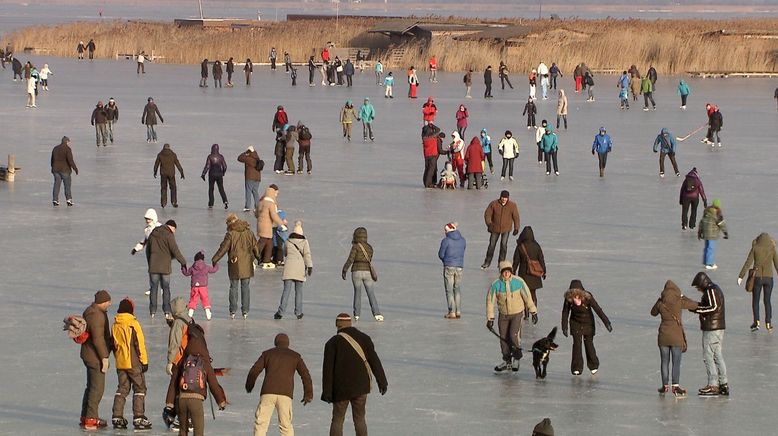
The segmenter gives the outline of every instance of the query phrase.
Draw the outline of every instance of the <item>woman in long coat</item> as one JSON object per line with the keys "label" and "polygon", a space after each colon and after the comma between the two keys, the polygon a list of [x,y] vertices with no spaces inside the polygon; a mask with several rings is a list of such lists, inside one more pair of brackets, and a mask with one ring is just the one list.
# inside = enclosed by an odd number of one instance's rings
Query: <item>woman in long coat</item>
{"label": "woman in long coat", "polygon": [[[513,267],[518,276],[522,278],[529,288],[533,302],[537,308],[536,290],[543,287],[543,281],[546,277],[546,266],[542,249],[538,242],[535,239],[533,230],[531,226],[525,226],[519,235],[513,257]],[[529,260],[538,261],[543,269],[543,274],[540,276],[530,274],[529,269]],[[529,312],[525,309],[524,319],[529,319]]]}

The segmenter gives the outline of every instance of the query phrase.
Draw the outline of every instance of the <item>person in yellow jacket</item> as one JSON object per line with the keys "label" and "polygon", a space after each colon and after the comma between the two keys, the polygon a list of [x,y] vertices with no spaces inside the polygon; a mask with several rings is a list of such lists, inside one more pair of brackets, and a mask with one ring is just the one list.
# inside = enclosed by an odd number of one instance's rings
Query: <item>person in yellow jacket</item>
{"label": "person in yellow jacket", "polygon": [[515,372],[519,370],[519,361],[522,356],[521,347],[521,330],[525,306],[531,314],[533,325],[538,322],[537,309],[530,295],[529,289],[523,279],[513,275],[513,268],[511,262],[502,260],[499,264],[500,277],[492,283],[486,298],[486,305],[487,329],[493,331],[494,319],[494,307],[496,302],[499,314],[498,321],[499,335],[501,339],[501,349],[503,361],[494,368],[495,372],[500,372],[511,369]]}
{"label": "person in yellow jacket", "polygon": [[145,398],[146,392],[145,373],[148,369],[148,358],[143,331],[134,314],[134,303],[128,297],[120,302],[112,329],[112,333],[115,349],[114,353],[118,378],[118,387],[114,399],[112,415],[112,424],[115,429],[127,429],[128,421],[123,417],[126,398],[132,387],[133,393],[132,409],[133,413],[133,425],[136,430],[151,429],[151,423],[145,415]]}

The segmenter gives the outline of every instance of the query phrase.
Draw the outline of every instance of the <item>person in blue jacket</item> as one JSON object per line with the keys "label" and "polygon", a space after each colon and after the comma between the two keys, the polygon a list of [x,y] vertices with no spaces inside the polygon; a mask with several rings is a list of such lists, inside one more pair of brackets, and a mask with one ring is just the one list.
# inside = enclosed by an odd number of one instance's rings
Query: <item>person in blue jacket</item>
{"label": "person in blue jacket", "polygon": [[623,71],[622,75],[619,80],[618,85],[620,89],[619,96],[621,109],[629,109],[629,100],[628,95],[629,89],[629,77],[627,71]]}
{"label": "person in blue jacket", "polygon": [[544,153],[544,158],[546,162],[546,175],[550,175],[551,167],[551,162],[553,159],[553,165],[555,173],[558,176],[559,175],[557,158],[558,146],[558,139],[552,125],[548,124],[545,128],[545,132],[540,142],[540,146]]}
{"label": "person in blue jacket", "polygon": [[490,173],[494,174],[492,158],[491,145],[491,139],[486,129],[485,128],[480,131],[480,140],[482,148],[490,169]]}
{"label": "person in blue jacket", "polygon": [[597,155],[599,164],[599,173],[600,177],[604,177],[608,153],[612,151],[612,139],[607,133],[605,127],[600,127],[599,132],[594,139],[592,147],[592,155]]}
{"label": "person in blue jacket", "polygon": [[455,221],[444,225],[445,236],[441,242],[438,255],[443,264],[444,287],[448,306],[448,311],[444,318],[449,319],[457,319],[461,318],[461,305],[460,288],[464,263],[464,258],[466,246],[466,240],[457,229],[458,225]]}
{"label": "person in blue jacket", "polygon": [[687,103],[687,99],[691,91],[689,86],[684,80],[680,80],[678,87],[678,93],[681,97],[681,104],[680,109],[685,110]]}
{"label": "person in blue jacket", "polygon": [[368,97],[365,97],[364,102],[360,109],[358,113],[357,120],[362,122],[363,126],[363,138],[364,142],[367,142],[368,136],[371,141],[375,140],[372,127],[372,123],[375,118],[375,110]]}
{"label": "person in blue jacket", "polygon": [[664,177],[664,165],[665,157],[668,156],[672,165],[676,176],[681,177],[675,157],[677,145],[675,138],[667,128],[662,128],[659,135],[657,135],[653,145],[653,152],[655,153],[660,152],[659,163],[660,177]]}

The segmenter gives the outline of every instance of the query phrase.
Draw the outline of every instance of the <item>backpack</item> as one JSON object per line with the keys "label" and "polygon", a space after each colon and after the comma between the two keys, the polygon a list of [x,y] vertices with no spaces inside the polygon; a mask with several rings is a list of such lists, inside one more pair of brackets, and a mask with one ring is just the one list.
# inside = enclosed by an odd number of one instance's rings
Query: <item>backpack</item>
{"label": "backpack", "polygon": [[309,140],[313,137],[312,136],[307,126],[302,126],[298,135],[299,139],[305,140]]}
{"label": "backpack", "polygon": [[185,359],[181,368],[181,375],[179,381],[180,392],[201,393],[205,390],[206,384],[206,377],[203,358],[198,354],[196,355],[188,355]]}
{"label": "backpack", "polygon": [[258,159],[255,165],[255,169],[260,172],[263,170],[264,166],[264,162],[262,159]]}

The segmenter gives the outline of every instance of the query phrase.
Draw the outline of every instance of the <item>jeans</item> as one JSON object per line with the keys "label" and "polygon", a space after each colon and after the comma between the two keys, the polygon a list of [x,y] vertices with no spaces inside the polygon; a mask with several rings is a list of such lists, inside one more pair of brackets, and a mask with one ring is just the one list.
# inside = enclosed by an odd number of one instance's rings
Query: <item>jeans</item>
{"label": "jeans", "polygon": [[212,207],[214,203],[214,184],[217,185],[222,202],[226,205],[228,202],[226,194],[224,190],[223,183],[223,176],[216,177],[209,175],[208,179],[209,187],[209,199],[208,206]]}
{"label": "jeans", "polygon": [[103,146],[105,146],[108,140],[108,131],[106,123],[95,123],[96,135],[96,143],[98,146],[102,143]]}
{"label": "jeans", "polygon": [[355,429],[355,436],[367,436],[368,434],[365,418],[366,413],[365,411],[367,395],[365,394],[347,400],[334,402],[333,407],[329,436],[343,436],[343,426],[347,409],[350,403],[352,410],[352,417]]}
{"label": "jeans", "polygon": [[238,290],[238,286],[240,286],[241,300],[241,309],[243,314],[247,314],[249,312],[250,304],[250,278],[244,278],[242,279],[230,279],[229,298],[229,310],[230,314],[236,313],[237,308]]}
{"label": "jeans", "polygon": [[650,100],[651,103],[653,108],[657,107],[653,98],[652,92],[647,92],[643,94],[644,98],[644,108],[648,108],[648,104]]}
{"label": "jeans", "polygon": [[113,130],[113,126],[116,121],[112,120],[109,120],[107,123],[108,135],[110,142],[113,143],[114,141]]}
{"label": "jeans", "polygon": [[551,164],[553,160],[553,168],[555,172],[558,172],[558,170],[557,151],[556,150],[552,152],[545,152],[544,154],[544,158],[546,162],[546,169],[547,173],[550,173],[551,169]]}
{"label": "jeans", "polygon": [[[697,210],[699,202],[699,197],[695,198],[690,198],[684,197],[682,200],[682,226],[686,227],[688,223],[689,228],[694,229],[696,225],[696,220]],[[688,222],[687,219],[687,214],[688,216]]]}
{"label": "jeans", "polygon": [[513,89],[513,87],[507,75],[502,75],[501,77],[500,75],[501,83],[501,89],[505,90],[505,83],[507,83],[510,88]]}
{"label": "jeans", "polygon": [[541,79],[541,85],[542,95],[543,99],[547,99],[548,86],[548,82],[547,79]]}
{"label": "jeans", "polygon": [[507,158],[503,157],[502,162],[501,177],[505,177],[506,173],[506,169],[507,169],[510,177],[514,176],[513,175],[513,171],[514,163],[515,158]]}
{"label": "jeans", "polygon": [[372,122],[368,122],[363,120],[362,122],[363,128],[363,136],[365,140],[369,137],[373,141],[374,137],[372,126]]}
{"label": "jeans", "polygon": [[157,135],[155,131],[154,125],[147,125],[147,141],[156,141],[157,139]]}
{"label": "jeans", "polygon": [[58,201],[59,197],[60,187],[63,182],[64,184],[64,192],[66,200],[72,200],[71,189],[71,173],[53,172],[54,179],[53,192],[53,201]]}
{"label": "jeans", "polygon": [[668,156],[673,167],[675,173],[677,174],[679,173],[677,163],[675,157],[675,152],[668,152],[660,151],[659,163],[660,169],[660,174],[664,174],[665,170],[664,169],[664,165],[665,157]]}
{"label": "jeans", "polygon": [[726,367],[722,353],[724,330],[715,330],[713,331],[703,331],[702,336],[703,358],[706,368],[709,386],[716,386],[728,383],[727,382]]}
{"label": "jeans", "polygon": [[161,283],[163,294],[163,312],[167,314],[171,313],[170,298],[170,274],[149,273],[150,281],[150,293],[149,297],[150,307],[150,314],[154,315],[157,311],[158,302],[157,304],[159,287]]}
{"label": "jeans", "polygon": [[354,316],[360,316],[361,312],[361,301],[362,289],[364,289],[367,294],[373,316],[380,315],[381,313],[373,288],[375,283],[372,279],[370,271],[352,271],[352,282],[354,291],[353,306]]}
{"label": "jeans", "polygon": [[714,265],[715,263],[715,256],[716,240],[705,240],[703,258],[703,264],[707,266]]}
{"label": "jeans", "polygon": [[277,313],[283,315],[285,311],[288,299],[294,285],[295,301],[294,315],[298,316],[303,314],[303,287],[305,282],[296,280],[285,279],[283,282],[283,291]]}
{"label": "jeans", "polygon": [[498,262],[505,260],[510,232],[498,233],[494,232],[490,232],[490,239],[489,244],[484,262],[484,264],[488,267],[491,263],[496,245],[498,239],[500,239],[500,249],[499,253]]}
{"label": "jeans", "polygon": [[760,295],[764,289],[765,323],[771,323],[772,308],[771,305],[771,295],[773,287],[773,277],[757,277],[754,284],[754,288],[752,292],[752,300],[753,320],[755,322],[760,320],[760,312],[759,303]]}
{"label": "jeans", "polygon": [[559,129],[560,127],[560,117],[563,121],[564,123],[564,127],[566,130],[568,126],[567,121],[567,115],[565,114],[559,114],[558,116],[557,114],[556,128]]}
{"label": "jeans", "polygon": [[461,302],[460,286],[462,279],[463,268],[459,267],[453,267],[445,266],[443,272],[445,293],[448,307],[448,313],[452,313],[457,314],[461,313]]}
{"label": "jeans", "polygon": [[347,82],[347,86],[350,87],[353,85],[353,81],[352,80],[353,76],[351,75],[346,75]]}
{"label": "jeans", "polygon": [[660,346],[660,355],[661,359],[660,368],[662,381],[662,385],[668,385],[670,374],[670,361],[672,356],[672,385],[678,385],[679,383],[682,355],[682,347],[678,346]]}
{"label": "jeans", "polygon": [[98,368],[93,368],[86,366],[87,378],[87,382],[82,401],[81,417],[90,418],[98,418],[99,404],[104,392],[105,384],[105,374]]}
{"label": "jeans", "polygon": [[686,106],[687,102],[688,94],[687,95],[683,95],[682,93],[681,98],[681,104],[682,106]]}
{"label": "jeans", "polygon": [[594,100],[594,93],[593,91],[594,87],[595,86],[591,85],[587,87],[587,94],[589,99]]}
{"label": "jeans", "polygon": [[244,209],[254,209],[259,201],[259,195],[258,190],[260,182],[258,181],[246,179],[244,182],[245,196],[245,202]]}
{"label": "jeans", "polygon": [[378,71],[375,71],[376,84],[379,85],[381,85],[381,79],[382,73]]}

